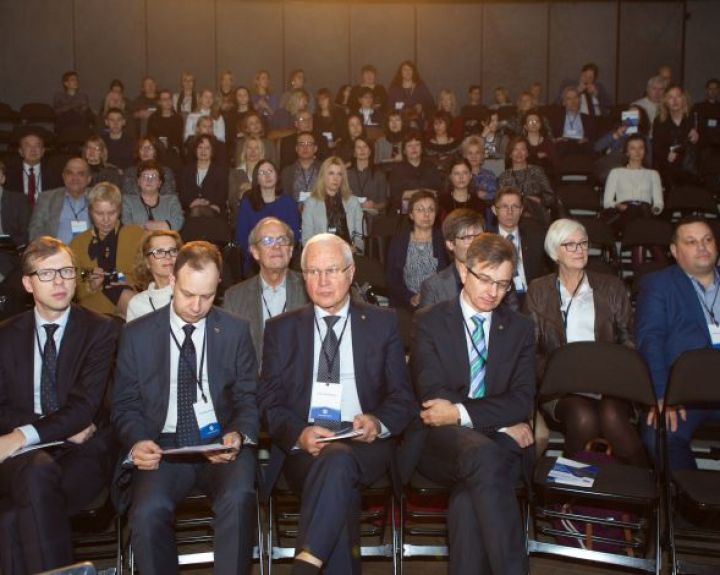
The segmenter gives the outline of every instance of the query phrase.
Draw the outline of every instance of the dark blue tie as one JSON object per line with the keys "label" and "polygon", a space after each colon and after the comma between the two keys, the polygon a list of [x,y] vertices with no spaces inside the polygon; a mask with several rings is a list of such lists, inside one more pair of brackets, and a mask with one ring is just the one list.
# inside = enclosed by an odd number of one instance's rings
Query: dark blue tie
{"label": "dark blue tie", "polygon": [[193,325],[187,324],[183,326],[185,338],[180,351],[178,365],[177,390],[177,413],[176,440],[178,447],[192,446],[200,444],[200,438],[197,420],[194,412],[193,405],[197,400],[197,364],[196,351],[192,339],[192,334],[195,329]]}
{"label": "dark blue tie", "polygon": [[[340,318],[339,316],[327,316],[323,318],[327,325],[327,331],[322,343],[319,358],[317,378],[319,382],[338,384],[340,383],[340,371],[339,342],[336,334],[334,330],[334,326]],[[334,420],[315,417],[315,424],[334,431],[341,429],[341,422]]]}
{"label": "dark blue tie", "polygon": [[44,324],[44,328],[46,332],[46,340],[42,354],[42,364],[40,384],[42,413],[45,415],[51,414],[59,409],[57,394],[56,380],[57,364],[57,352],[54,338],[54,334],[59,327],[57,324]]}

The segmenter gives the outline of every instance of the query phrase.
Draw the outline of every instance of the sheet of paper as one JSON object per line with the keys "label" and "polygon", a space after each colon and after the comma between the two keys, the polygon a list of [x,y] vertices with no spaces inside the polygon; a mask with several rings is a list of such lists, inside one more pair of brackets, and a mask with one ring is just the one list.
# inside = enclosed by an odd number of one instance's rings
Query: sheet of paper
{"label": "sheet of paper", "polygon": [[362,430],[347,430],[349,431],[340,432],[330,437],[322,438],[317,440],[318,443],[322,443],[345,439],[350,439],[362,435]]}
{"label": "sheet of paper", "polygon": [[60,445],[64,443],[64,441],[53,441],[55,442],[50,442],[38,444],[33,445],[22,448],[14,453],[9,457],[14,457],[36,450]]}
{"label": "sheet of paper", "polygon": [[162,451],[163,455],[175,455],[196,454],[200,454],[216,452],[225,452],[230,451],[233,449],[218,443],[213,443],[211,444],[182,447],[180,448],[166,449]]}

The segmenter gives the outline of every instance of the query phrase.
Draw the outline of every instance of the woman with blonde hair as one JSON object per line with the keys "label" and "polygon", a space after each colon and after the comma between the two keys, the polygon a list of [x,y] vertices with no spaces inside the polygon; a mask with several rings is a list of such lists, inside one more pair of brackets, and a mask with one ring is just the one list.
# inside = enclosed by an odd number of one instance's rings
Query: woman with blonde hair
{"label": "woman with blonde hair", "polygon": [[82,306],[97,312],[125,317],[128,302],[135,293],[134,288],[135,282],[134,269],[135,255],[145,233],[142,227],[134,225],[123,225],[120,219],[122,208],[122,196],[119,188],[108,182],[100,182],[88,193],[88,207],[92,228],[74,237],[70,245],[77,261],[77,267],[84,271],[82,281],[78,283],[77,292],[78,303]]}
{"label": "woman with blonde hair", "polygon": [[213,121],[213,134],[220,142],[225,142],[226,134],[225,122],[220,112],[220,108],[215,101],[215,96],[212,90],[206,88],[201,91],[198,99],[196,108],[187,116],[184,134],[185,139],[195,134],[195,127],[200,117],[209,116]]}
{"label": "woman with blonde hair", "polygon": [[253,174],[256,166],[261,160],[265,159],[265,148],[262,139],[255,136],[250,136],[243,139],[238,147],[236,158],[235,169],[230,170],[229,179],[229,189],[228,202],[230,213],[230,223],[234,224],[237,213],[237,208],[245,193],[250,189],[253,184]]}
{"label": "woman with blonde hair", "polygon": [[450,118],[450,124],[448,127],[448,131],[452,138],[459,141],[463,136],[464,124],[463,120],[459,113],[456,95],[452,90],[447,89],[443,89],[438,93],[437,104],[437,111],[447,113]]}
{"label": "woman with blonde hair", "polygon": [[174,265],[177,254],[183,243],[178,232],[170,230],[155,230],[145,236],[137,252],[134,270],[138,288],[144,290],[132,297],[127,305],[126,321],[130,321],[164,306],[171,302],[172,290],[169,280],[173,272]]}
{"label": "woman with blonde hair", "polygon": [[362,251],[364,246],[362,232],[363,212],[357,197],[352,195],[349,185],[346,168],[342,159],[336,156],[331,156],[324,161],[321,166],[310,196],[305,202],[302,217],[302,242],[306,243],[312,237],[320,233],[331,233],[339,236],[353,246],[354,251]]}
{"label": "woman with blonde hair", "polygon": [[122,180],[122,176],[120,171],[115,165],[107,163],[108,155],[107,146],[102,138],[98,136],[92,136],[86,140],[82,148],[82,157],[88,164],[90,171],[90,187],[102,181],[107,181],[119,186]]}
{"label": "woman with blonde hair", "polygon": [[259,70],[256,75],[254,81],[252,97],[252,101],[256,111],[262,116],[265,121],[268,121],[279,107],[279,102],[278,97],[271,92],[270,85],[270,76],[268,70]]}

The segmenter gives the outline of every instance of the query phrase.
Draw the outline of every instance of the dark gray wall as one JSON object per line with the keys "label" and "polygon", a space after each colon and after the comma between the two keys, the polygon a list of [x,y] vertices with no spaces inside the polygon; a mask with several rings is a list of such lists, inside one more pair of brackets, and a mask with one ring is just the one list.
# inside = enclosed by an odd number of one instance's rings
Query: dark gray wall
{"label": "dark gray wall", "polygon": [[[278,91],[291,68],[304,67],[311,88],[329,87],[335,91],[340,84],[356,80],[360,66],[369,61],[378,67],[381,79],[387,85],[401,59],[414,59],[435,96],[443,86],[455,90],[462,103],[468,84],[482,82],[486,100],[496,85],[505,85],[513,96],[537,79],[553,99],[562,80],[576,77],[580,66],[590,60],[599,64],[604,85],[623,102],[641,96],[647,78],[663,63],[671,64],[678,80],[683,72],[686,85],[697,99],[707,77],[720,75],[718,59],[720,52],[720,1],[688,0],[684,35],[681,1],[642,2],[629,0],[521,2],[390,2],[193,0],[0,0],[0,99],[16,107],[26,101],[50,101],[64,69],[77,69],[94,105],[98,105],[112,77],[123,79],[129,96],[136,96],[141,78],[150,73],[162,86],[177,87],[182,70],[194,72],[200,86],[214,86],[219,71],[231,69],[238,83],[250,84],[257,69],[268,69]],[[686,63],[682,67],[683,42]]]}

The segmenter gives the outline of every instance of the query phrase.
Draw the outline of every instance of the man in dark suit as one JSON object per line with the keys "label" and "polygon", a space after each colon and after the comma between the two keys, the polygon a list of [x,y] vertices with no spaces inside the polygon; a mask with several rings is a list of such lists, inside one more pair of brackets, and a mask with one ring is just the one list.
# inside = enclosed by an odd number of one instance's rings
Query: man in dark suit
{"label": "man in dark suit", "polygon": [[20,137],[18,151],[19,157],[8,163],[6,187],[9,190],[22,193],[26,196],[31,207],[33,206],[37,198],[42,191],[54,189],[62,186],[61,170],[57,166],[54,170],[45,158],[44,140],[40,133],[31,129],[27,131]]}
{"label": "man in dark suit", "polygon": [[6,180],[5,167],[4,163],[0,162],[0,235],[6,235],[10,237],[14,244],[18,247],[24,246],[28,241],[28,229],[31,213],[27,198],[23,195],[7,191],[4,187]]}
{"label": "man in dark suit", "polygon": [[289,268],[294,246],[294,233],[286,223],[274,217],[267,217],[259,221],[250,234],[250,251],[260,268],[259,274],[228,289],[224,296],[223,307],[248,322],[259,365],[261,364],[264,327],[266,321],[282,313],[301,307],[308,301],[301,275]]}
{"label": "man in dark suit", "polygon": [[[720,270],[717,266],[718,249],[712,230],[701,217],[689,217],[678,222],[671,244],[671,251],[677,264],[645,277],[641,283],[635,318],[637,347],[649,366],[659,406],[647,415],[641,431],[649,454],[655,454],[657,415],[661,410],[666,387],[673,362],[685,351],[713,347],[720,350],[720,296]],[[720,421],[720,409],[686,409],[681,406],[668,406],[666,413],[669,461],[671,469],[693,469],[697,467],[690,445],[693,435],[699,426],[709,420]]]}
{"label": "man in dark suit", "polygon": [[459,208],[449,213],[443,222],[442,229],[447,251],[453,255],[454,264],[429,277],[421,284],[419,308],[450,299],[456,298],[462,289],[462,282],[460,278],[460,271],[465,265],[467,251],[472,241],[483,232],[483,215],[474,210],[463,208]]}
{"label": "man in dark suit", "polygon": [[[35,308],[0,324],[0,509],[0,543],[3,574],[12,575],[43,571],[72,563],[73,555],[69,517],[91,503],[108,484],[117,452],[109,426],[102,428],[100,413],[114,355],[118,331],[117,324],[112,320],[71,304],[76,284],[76,270],[72,253],[66,245],[54,238],[40,237],[27,247],[22,259],[23,285],[34,298]],[[19,449],[51,443],[61,444],[23,453]]]}
{"label": "man in dark suit", "polygon": [[[272,319],[266,324],[259,404],[268,422],[273,448],[266,476],[267,488],[271,489],[281,469],[291,489],[302,496],[297,552],[292,571],[293,575],[324,572],[328,575],[360,574],[359,540],[360,489],[383,477],[390,467],[395,444],[390,438],[399,435],[417,412],[415,401],[408,381],[403,349],[394,312],[350,300],[350,288],[355,270],[351,247],[336,235],[318,234],[307,243],[302,254],[302,267],[308,294],[313,304]],[[358,435],[351,440],[321,441],[348,427]]]}
{"label": "man in dark suit", "polygon": [[521,192],[516,188],[507,187],[499,189],[494,199],[492,210],[497,219],[498,225],[496,232],[502,237],[509,240],[513,245],[517,253],[517,264],[513,278],[515,292],[518,296],[519,303],[522,307],[527,288],[531,281],[547,273],[547,262],[544,247],[545,230],[542,225],[532,218],[523,218],[523,201]]}
{"label": "man in dark suit", "polygon": [[596,138],[594,121],[589,115],[581,112],[580,94],[577,88],[573,86],[567,86],[562,93],[562,106],[550,111],[549,118],[551,125],[552,132],[556,137],[556,152],[559,157],[580,154],[592,154],[592,145]]}
{"label": "man in dark suit", "polygon": [[408,479],[415,468],[424,476],[451,489],[448,514],[450,552],[449,569],[450,574],[492,573],[496,575],[526,575],[528,571],[521,518],[515,497],[514,488],[524,469],[524,461],[533,440],[527,419],[532,407],[535,385],[535,356],[534,327],[530,320],[500,305],[505,294],[511,289],[516,256],[511,243],[497,235],[485,233],[477,237],[468,249],[466,267],[461,270],[464,286],[459,298],[442,302],[418,312],[411,363],[416,393],[422,404],[420,419],[406,435],[402,463],[403,479]]}
{"label": "man in dark suit", "polygon": [[[173,521],[174,509],[195,487],[212,497],[214,520],[215,573],[249,574],[254,532],[256,454],[250,446],[257,443],[259,424],[256,401],[257,366],[247,323],[212,306],[221,275],[222,260],[217,248],[205,241],[186,243],[178,254],[171,280],[173,298],[172,303],[127,325],[120,345],[114,382],[113,425],[127,457],[125,465],[134,465],[129,517],[133,547],[141,573],[169,575],[178,571]],[[167,449],[219,443],[225,446],[201,455],[172,456],[164,453]]]}

